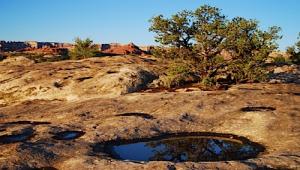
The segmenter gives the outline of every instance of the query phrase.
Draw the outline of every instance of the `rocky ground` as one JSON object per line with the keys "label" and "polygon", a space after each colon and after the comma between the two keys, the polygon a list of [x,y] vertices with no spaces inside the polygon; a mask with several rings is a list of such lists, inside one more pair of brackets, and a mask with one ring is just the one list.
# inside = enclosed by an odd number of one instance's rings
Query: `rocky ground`
{"label": "rocky ground", "polygon": [[[245,84],[233,86],[225,91],[202,91],[196,88],[190,88],[178,89],[174,92],[140,92],[156,78],[160,71],[155,59],[128,56],[126,57],[114,57],[94,58],[77,61],[67,61],[36,64],[23,57],[3,60],[0,65],[0,169],[24,169],[28,168],[69,169],[201,169],[300,169],[300,100],[299,67],[277,69],[272,75],[270,83],[260,84]],[[95,146],[106,141],[143,138],[178,132],[211,132],[231,134],[245,137],[264,146],[267,149],[256,158],[239,161],[199,162],[191,162],[177,163],[164,161],[140,162],[131,162],[112,159],[99,152]],[[81,131],[85,133],[75,140],[56,140],[52,135],[62,131]],[[2,138],[20,134],[33,134],[22,142],[6,144]],[[290,75],[293,79],[286,80],[284,74]]]}

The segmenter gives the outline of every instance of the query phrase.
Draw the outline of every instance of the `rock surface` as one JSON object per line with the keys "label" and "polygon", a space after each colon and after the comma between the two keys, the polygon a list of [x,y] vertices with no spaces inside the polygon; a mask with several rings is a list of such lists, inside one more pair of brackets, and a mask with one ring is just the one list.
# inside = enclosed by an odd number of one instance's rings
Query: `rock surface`
{"label": "rock surface", "polygon": [[129,55],[127,54],[136,55],[144,55],[145,53],[144,51],[139,48],[139,47],[132,43],[126,45],[116,44],[111,44],[101,45],[105,47],[103,50],[101,46],[101,52],[105,54],[112,55]]}
{"label": "rock surface", "polygon": [[154,73],[143,66],[149,65],[148,61],[137,57],[133,57],[95,58],[79,61],[67,61],[47,63],[36,63],[24,57],[13,58],[7,59],[0,63],[0,105],[6,105],[21,101],[40,99],[54,100],[54,99],[71,101],[97,97],[114,97],[131,92],[135,92],[144,88],[157,77]]}
{"label": "rock surface", "polygon": [[[6,144],[0,144],[0,169],[18,169],[51,167],[58,169],[176,169],[276,169],[300,169],[300,86],[296,84],[246,84],[233,86],[226,91],[202,91],[196,88],[188,90],[179,90],[175,92],[161,92],[149,93],[136,91],[154,79],[156,70],[153,61],[141,58],[127,57],[112,57],[114,58],[90,59],[78,61],[68,61],[53,63],[30,64],[26,66],[18,65],[11,65],[0,63],[0,84],[2,107],[0,107],[0,136],[22,133],[26,129],[32,129],[35,135],[21,142]],[[266,147],[266,150],[256,158],[239,161],[201,162],[188,162],[180,163],[155,161],[142,163],[123,161],[112,159],[97,150],[97,143],[119,139],[133,139],[157,136],[162,134],[179,132],[205,132],[228,133],[243,136]],[[85,135],[73,140],[57,140],[52,137],[61,131],[83,131]],[[31,87],[36,87],[29,93]]]}
{"label": "rock surface", "polygon": [[293,83],[300,84],[300,66],[298,65],[285,65],[283,66],[275,67],[272,74],[270,74],[269,79],[270,79],[270,83]]}

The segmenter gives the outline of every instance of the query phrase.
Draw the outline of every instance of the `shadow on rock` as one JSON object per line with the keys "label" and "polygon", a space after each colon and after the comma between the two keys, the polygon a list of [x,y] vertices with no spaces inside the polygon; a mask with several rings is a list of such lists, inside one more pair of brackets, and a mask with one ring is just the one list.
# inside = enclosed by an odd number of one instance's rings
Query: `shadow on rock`
{"label": "shadow on rock", "polygon": [[155,118],[151,115],[146,113],[142,113],[132,112],[133,113],[128,113],[118,114],[115,116],[122,117],[131,117],[132,116],[137,117],[141,117],[145,119],[153,119]]}

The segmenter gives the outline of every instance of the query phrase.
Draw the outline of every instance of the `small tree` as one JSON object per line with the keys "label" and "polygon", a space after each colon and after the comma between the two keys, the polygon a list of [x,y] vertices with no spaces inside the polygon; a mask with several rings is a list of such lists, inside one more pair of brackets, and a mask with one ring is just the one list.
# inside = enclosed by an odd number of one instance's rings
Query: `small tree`
{"label": "small tree", "polygon": [[94,42],[88,38],[84,40],[80,39],[81,38],[76,38],[75,41],[75,48],[70,52],[71,59],[82,59],[86,58],[95,57],[98,51],[99,51],[96,45],[92,43]]}
{"label": "small tree", "polygon": [[288,46],[287,53],[291,55],[291,59],[293,63],[300,64],[300,32],[298,38],[299,41],[295,43],[297,44],[293,45],[295,46],[289,47]]}
{"label": "small tree", "polygon": [[[215,77],[221,72],[226,74],[237,83],[252,80],[256,77],[262,77],[264,72],[263,67],[264,62],[272,51],[277,48],[276,40],[282,37],[278,35],[280,27],[272,27],[266,31],[260,29],[257,20],[249,20],[241,17],[237,17],[230,20],[222,14],[219,8],[204,5],[194,11],[186,11],[180,12],[174,15],[169,19],[165,19],[162,15],[155,17],[151,20],[152,25],[149,29],[157,34],[156,41],[161,43],[165,48],[160,48],[160,53],[167,53],[162,55],[170,59],[188,59],[194,62],[193,66],[197,68],[203,80],[209,80],[210,84],[216,83]],[[223,50],[230,54],[232,59],[229,61],[224,61],[221,54]]]}

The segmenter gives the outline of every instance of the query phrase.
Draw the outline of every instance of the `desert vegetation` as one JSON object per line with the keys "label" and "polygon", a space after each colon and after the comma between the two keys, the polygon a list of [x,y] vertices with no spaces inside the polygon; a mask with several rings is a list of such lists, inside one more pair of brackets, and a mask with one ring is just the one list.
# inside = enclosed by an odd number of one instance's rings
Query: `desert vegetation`
{"label": "desert vegetation", "polygon": [[[155,56],[171,61],[170,69],[166,73],[165,77],[162,77],[163,84],[169,87],[178,85],[186,82],[186,75],[192,75],[194,81],[200,82],[205,85],[232,84],[246,82],[264,81],[266,72],[264,65],[266,60],[271,52],[277,48],[276,40],[282,38],[279,34],[280,28],[275,26],[270,27],[268,30],[261,30],[259,27],[259,22],[255,20],[238,17],[231,19],[222,14],[220,9],[212,6],[204,5],[193,11],[181,11],[174,15],[170,18],[166,18],[162,15],[158,15],[150,20],[151,24],[150,31],[156,33],[156,41],[160,43],[160,47],[156,48],[153,52]],[[179,68],[174,69],[174,65]],[[179,70],[175,72],[171,70]]]}
{"label": "desert vegetation", "polygon": [[294,46],[288,47],[287,52],[290,56],[291,55],[291,57],[290,57],[292,62],[298,64],[300,64],[300,34],[299,32],[298,41],[299,39],[298,43],[297,41]]}
{"label": "desert vegetation", "polygon": [[88,38],[83,40],[84,39],[76,38],[75,41],[75,45],[74,49],[70,52],[70,58],[73,59],[83,59],[87,58],[94,57],[96,56],[98,51],[99,51],[97,47],[93,42],[92,40]]}

